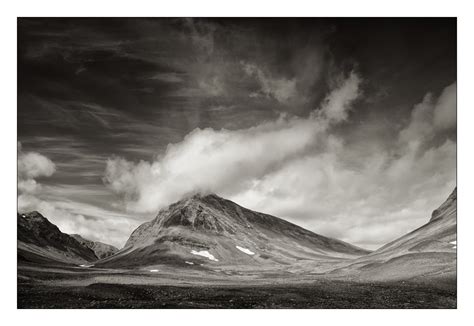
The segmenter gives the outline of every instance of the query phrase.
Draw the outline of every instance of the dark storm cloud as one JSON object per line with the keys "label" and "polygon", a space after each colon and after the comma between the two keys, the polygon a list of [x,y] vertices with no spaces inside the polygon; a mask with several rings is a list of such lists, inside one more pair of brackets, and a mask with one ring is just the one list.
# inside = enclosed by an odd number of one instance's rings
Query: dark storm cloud
{"label": "dark storm cloud", "polygon": [[[127,194],[129,184],[143,192],[142,176],[152,174],[147,180],[158,180],[150,186],[161,197],[163,186],[151,168],[167,163],[179,170],[176,156],[188,162],[197,157],[195,164],[204,168],[213,162],[219,165],[214,170],[226,170],[243,161],[247,164],[230,183],[210,175],[215,184],[206,186],[254,208],[281,215],[314,230],[370,246],[381,243],[419,224],[453,186],[454,159],[456,132],[454,109],[456,82],[456,21],[452,19],[108,19],[89,18],[49,19],[19,18],[18,23],[18,135],[25,153],[36,152],[55,163],[54,174],[40,180],[42,190],[26,200],[30,208],[42,206],[69,230],[79,229],[95,238],[113,236],[116,242],[127,239],[124,231],[109,232],[104,223],[116,217],[126,231],[144,215],[126,213],[111,190],[104,187],[103,176],[114,191]],[[196,141],[217,142],[227,139],[222,146],[239,149],[239,139],[268,145],[267,135],[283,132],[294,136],[293,142],[265,154],[266,169],[253,163],[262,160],[251,151],[243,157],[221,159],[226,152],[212,150],[209,157],[196,156],[185,146]],[[372,198],[371,191],[380,192],[379,178],[393,178],[386,196]],[[423,203],[405,197],[421,187],[426,198]],[[423,141],[414,148],[407,139],[423,137],[409,130],[425,130]],[[94,233],[84,220],[97,217],[96,229],[102,231]],[[324,133],[304,132],[306,125],[323,127]],[[407,178],[396,178],[414,166],[419,168]],[[347,200],[347,212],[336,204],[338,197]],[[167,171],[166,183],[174,184],[173,172]],[[151,194],[149,207],[161,204]],[[419,115],[429,124],[417,126]],[[345,185],[350,191],[344,192],[333,184]],[[183,194],[180,190],[169,194],[169,198]],[[193,177],[190,185],[203,186]],[[438,165],[429,165],[430,159],[438,159]],[[170,148],[181,154],[170,157]]]}

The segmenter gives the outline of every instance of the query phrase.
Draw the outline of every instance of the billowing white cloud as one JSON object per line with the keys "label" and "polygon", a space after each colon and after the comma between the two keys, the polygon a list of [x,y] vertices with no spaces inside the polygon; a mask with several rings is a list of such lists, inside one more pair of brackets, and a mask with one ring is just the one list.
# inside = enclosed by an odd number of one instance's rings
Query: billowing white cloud
{"label": "billowing white cloud", "polygon": [[428,94],[421,103],[414,106],[410,120],[389,147],[377,147],[362,156],[341,137],[333,134],[331,126],[346,121],[353,101],[360,96],[360,78],[353,72],[326,97],[321,107],[307,118],[285,117],[242,130],[229,130],[197,129],[187,135],[182,142],[169,145],[165,154],[150,162],[133,163],[119,157],[108,159],[104,181],[112,190],[122,195],[129,210],[141,212],[153,212],[195,191],[215,192],[249,208],[280,216],[314,231],[370,248],[375,248],[421,225],[427,221],[432,210],[440,205],[455,186],[456,143],[447,136],[441,141],[433,142],[441,124],[433,119],[438,109],[446,114],[448,106],[453,110],[452,85],[437,98]]}
{"label": "billowing white cloud", "polygon": [[[322,115],[313,114],[308,118],[302,118],[281,116],[278,120],[267,122],[251,128],[231,131],[229,130],[197,129],[186,136],[182,142],[168,145],[167,152],[152,163],[143,161],[136,164],[121,158],[112,158],[108,160],[104,181],[114,191],[124,196],[129,210],[141,212],[154,212],[159,208],[181,198],[186,194],[198,191],[209,191],[221,193],[233,193],[247,189],[255,179],[261,178],[274,170],[280,169],[289,161],[306,154],[311,147],[318,147],[318,141],[324,144],[326,131],[331,122]],[[355,98],[353,93],[335,90],[339,96],[347,96],[351,98],[339,100],[345,105],[342,111],[349,109],[348,103]],[[352,73],[350,80],[357,80]],[[325,112],[328,108],[324,106],[321,111]],[[341,86],[346,88],[346,82]]]}
{"label": "billowing white cloud", "polygon": [[35,178],[40,177],[49,177],[55,172],[56,166],[50,159],[43,155],[35,152],[23,152],[21,143],[19,141],[18,146],[18,211],[23,212],[37,210],[42,201],[38,197],[38,193],[41,189],[41,184],[36,181]]}
{"label": "billowing white cloud", "polygon": [[108,159],[104,181],[111,189],[125,196],[128,201],[128,208],[140,212],[151,212],[182,197],[188,193],[199,191],[211,191],[218,192],[245,188],[250,179],[261,177],[293,157],[302,154],[316,142],[318,133],[322,133],[325,128],[323,123],[315,119],[283,118],[247,129],[237,131],[205,129],[197,129],[187,135],[183,141],[177,144],[169,145],[165,155],[153,163],[141,161],[137,165],[122,158]]}
{"label": "billowing white cloud", "polygon": [[41,185],[34,178],[41,177],[49,177],[55,172],[56,166],[50,159],[43,155],[35,152],[23,152],[22,148],[22,144],[18,142],[18,211],[21,212],[30,211],[36,209],[41,200],[37,196],[37,194],[41,188]]}
{"label": "billowing white cloud", "polygon": [[18,173],[21,178],[27,179],[31,179],[44,176],[46,177],[50,176],[54,173],[56,168],[54,163],[48,158],[38,153],[34,152],[26,152],[28,153],[19,152],[18,157]]}
{"label": "billowing white cloud", "polygon": [[36,182],[35,178],[42,177],[49,177],[55,172],[56,166],[50,159],[36,152],[23,152],[21,143],[19,141],[18,146],[18,160],[17,164],[18,168],[18,190],[20,194],[33,194],[40,188],[40,184]]}

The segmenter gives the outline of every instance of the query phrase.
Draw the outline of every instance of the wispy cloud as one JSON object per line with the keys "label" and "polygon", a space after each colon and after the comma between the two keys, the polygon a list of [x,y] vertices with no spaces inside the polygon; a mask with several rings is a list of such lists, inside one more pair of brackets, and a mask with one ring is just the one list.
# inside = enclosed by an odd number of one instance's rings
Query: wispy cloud
{"label": "wispy cloud", "polygon": [[149,79],[154,80],[156,80],[168,83],[179,83],[184,81],[182,75],[183,74],[180,74],[172,72],[161,72],[163,73],[159,73],[152,75],[154,76],[149,77]]}
{"label": "wispy cloud", "polygon": [[246,74],[256,78],[261,89],[257,92],[252,93],[248,96],[254,97],[259,95],[259,92],[262,96],[271,97],[275,99],[280,102],[285,103],[291,99],[298,95],[296,88],[296,79],[277,78],[269,76],[254,64],[242,62],[243,68]]}
{"label": "wispy cloud", "polygon": [[351,72],[348,78],[341,81],[340,85],[325,98],[323,104],[323,111],[321,112],[327,119],[331,121],[338,122],[346,120],[348,115],[348,112],[353,101],[357,99],[360,95],[360,89],[361,79],[355,72]]}

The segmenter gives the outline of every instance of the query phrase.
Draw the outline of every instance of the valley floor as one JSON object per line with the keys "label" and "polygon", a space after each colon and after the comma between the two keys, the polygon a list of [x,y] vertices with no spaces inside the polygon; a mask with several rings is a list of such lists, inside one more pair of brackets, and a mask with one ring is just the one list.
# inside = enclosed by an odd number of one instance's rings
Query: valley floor
{"label": "valley floor", "polygon": [[249,277],[247,281],[228,275],[220,277],[210,274],[205,280],[204,273],[182,278],[173,278],[172,274],[154,275],[138,271],[82,270],[71,268],[44,269],[29,268],[19,268],[18,287],[18,308],[238,308],[385,308],[456,308],[456,279],[447,279],[419,282],[383,282],[373,283],[328,279],[315,275],[300,276],[296,275],[273,275],[270,280],[267,275],[262,278]]}

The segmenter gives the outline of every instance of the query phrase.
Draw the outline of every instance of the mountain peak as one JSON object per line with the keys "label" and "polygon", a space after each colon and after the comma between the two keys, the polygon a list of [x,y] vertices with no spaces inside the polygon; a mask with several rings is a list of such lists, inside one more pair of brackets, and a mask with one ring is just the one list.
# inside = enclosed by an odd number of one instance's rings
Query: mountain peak
{"label": "mountain peak", "polygon": [[17,215],[18,223],[22,223],[21,224],[29,227],[30,228],[34,227],[36,228],[40,227],[48,229],[54,228],[58,228],[53,224],[46,218],[40,213],[37,211],[31,211],[33,212],[23,213],[17,213]]}
{"label": "mountain peak", "polygon": [[220,210],[224,206],[228,205],[229,201],[213,193],[195,193],[185,197],[180,200],[169,205],[161,209],[158,213],[156,218],[157,220],[160,216],[167,215],[171,212],[180,210],[180,214],[185,214],[185,211],[191,211],[195,212],[196,210],[201,211],[210,209],[213,210],[217,209]]}
{"label": "mountain peak", "polygon": [[223,223],[225,214],[223,214],[227,205],[227,201],[213,193],[196,193],[166,207],[160,211],[154,220],[154,224],[159,224],[161,228],[174,227],[180,226],[194,229],[198,229],[216,232],[220,233],[224,231],[233,232],[233,230],[229,230]]}
{"label": "mountain peak", "polygon": [[24,213],[19,214],[21,217],[31,219],[46,219],[42,214],[37,211],[30,211],[32,212]]}
{"label": "mountain peak", "polygon": [[188,197],[183,198],[180,202],[193,201],[198,201],[217,200],[225,200],[225,199],[219,196],[214,193],[204,192],[197,192]]}

